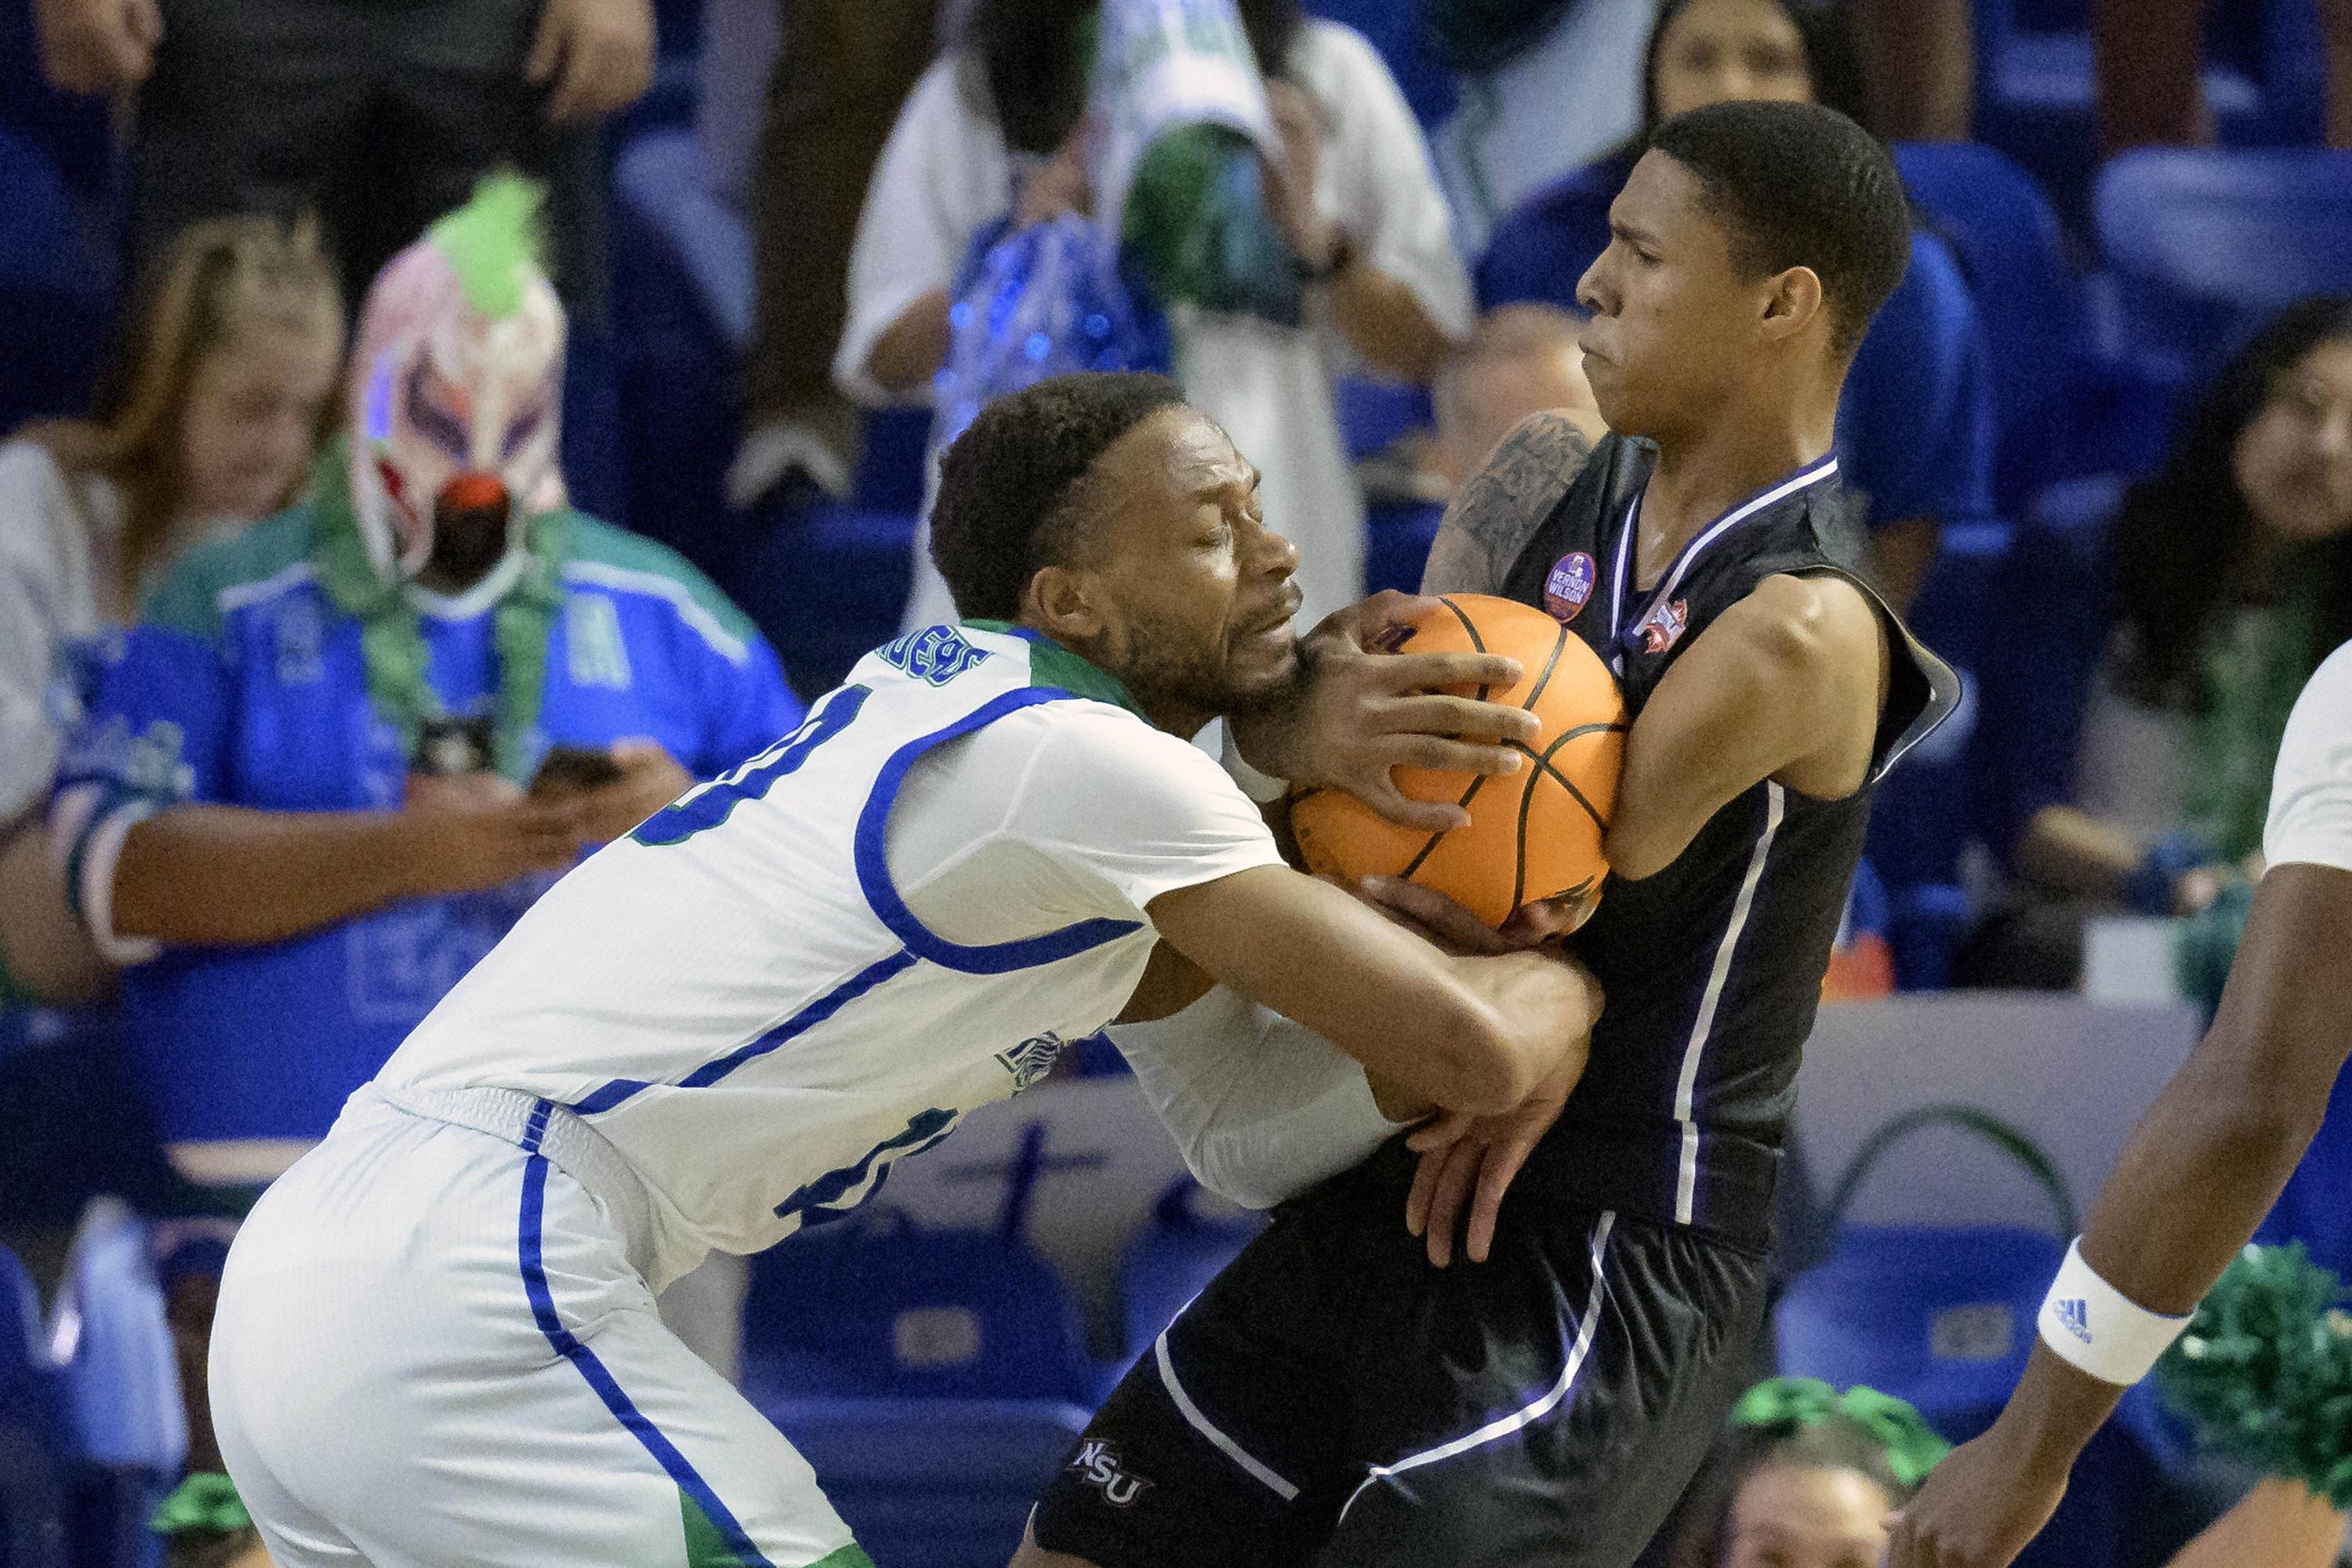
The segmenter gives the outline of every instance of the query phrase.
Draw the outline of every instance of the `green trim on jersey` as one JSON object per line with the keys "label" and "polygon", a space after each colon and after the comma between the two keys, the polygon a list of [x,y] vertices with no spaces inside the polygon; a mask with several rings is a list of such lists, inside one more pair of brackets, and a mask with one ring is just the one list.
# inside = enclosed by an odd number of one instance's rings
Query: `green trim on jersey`
{"label": "green trim on jersey", "polygon": [[227,540],[199,547],[188,554],[149,595],[141,614],[142,621],[180,632],[215,647],[220,644],[223,618],[219,604],[223,593],[238,586],[264,582],[288,568],[310,561],[311,519],[308,505],[298,505]]}
{"label": "green trim on jersey", "polygon": [[876,1568],[874,1562],[859,1546],[853,1542],[828,1554],[815,1563],[808,1565],[808,1568]]}
{"label": "green trim on jersey", "polygon": [[[750,1562],[727,1542],[722,1532],[698,1503],[681,1489],[678,1495],[687,1551],[686,1568],[751,1568]],[[804,1568],[877,1568],[869,1556],[853,1542],[810,1563]]]}
{"label": "green trim on jersey", "polygon": [[723,1533],[698,1503],[680,1488],[678,1494],[687,1554],[686,1568],[751,1568],[751,1563],[726,1541]]}
{"label": "green trim on jersey", "polygon": [[[1146,718],[1121,680],[1090,661],[1041,634],[1030,644],[1030,663],[1033,683],[1058,688],[1076,695],[1118,706],[1140,718]],[[1002,620],[973,619],[963,623],[975,629],[1001,635],[1020,636],[1025,629]]]}

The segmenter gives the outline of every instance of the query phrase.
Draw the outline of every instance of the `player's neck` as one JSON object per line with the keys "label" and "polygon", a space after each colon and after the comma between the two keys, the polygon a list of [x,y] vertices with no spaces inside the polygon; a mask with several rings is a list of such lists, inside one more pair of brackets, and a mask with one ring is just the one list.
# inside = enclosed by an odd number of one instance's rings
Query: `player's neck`
{"label": "player's neck", "polygon": [[1774,412],[1758,417],[1735,411],[1685,435],[1659,437],[1659,459],[1646,485],[1637,521],[1636,564],[1637,586],[1651,587],[1695,537],[1741,501],[1829,453],[1834,438],[1835,402],[1823,410],[1803,410],[1785,402]]}

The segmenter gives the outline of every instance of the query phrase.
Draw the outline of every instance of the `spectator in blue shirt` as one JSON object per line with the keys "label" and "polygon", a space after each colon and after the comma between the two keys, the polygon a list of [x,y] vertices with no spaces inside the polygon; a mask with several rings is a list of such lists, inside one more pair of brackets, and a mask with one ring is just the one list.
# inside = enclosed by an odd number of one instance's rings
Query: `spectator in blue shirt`
{"label": "spectator in blue shirt", "polygon": [[[349,417],[295,508],[182,561],[100,658],[87,711],[62,763],[52,830],[68,847],[67,891],[100,948],[122,964],[125,1030],[175,1168],[228,1212],[327,1132],[344,1101],[562,870],[685,791],[764,748],[802,716],[769,645],[701,575],[667,550],[570,510],[557,467],[564,319],[530,241],[534,194],[518,186],[487,191],[384,269],[362,316]],[[194,1274],[172,1283],[195,1468],[218,1468],[201,1399],[213,1281]]]}
{"label": "spectator in blue shirt", "polygon": [[[1990,372],[1967,286],[1949,246],[1929,231],[1915,230],[1909,272],[1865,336],[1847,380],[1837,436],[1844,479],[1866,498],[1879,569],[1898,605],[1908,604],[1933,561],[1942,526],[1983,520],[1990,511],[1994,427]],[[1811,0],[1668,0],[1650,39],[1644,93],[1644,130],[1687,110],[1725,100],[1813,100],[1862,118],[1862,91],[1842,7]],[[1482,311],[1517,301],[1540,301],[1573,310],[1580,279],[1609,242],[1608,210],[1639,154],[1639,142],[1537,191],[1498,225],[1475,277]]]}

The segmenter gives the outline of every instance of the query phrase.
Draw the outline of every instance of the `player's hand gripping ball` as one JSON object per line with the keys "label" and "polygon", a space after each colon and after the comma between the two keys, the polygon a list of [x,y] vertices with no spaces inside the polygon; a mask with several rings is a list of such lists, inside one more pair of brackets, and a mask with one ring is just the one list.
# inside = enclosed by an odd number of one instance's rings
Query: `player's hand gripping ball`
{"label": "player's hand gripping ball", "polygon": [[1440,598],[1430,614],[1404,626],[1390,652],[1493,652],[1519,661],[1523,678],[1507,691],[1482,687],[1461,694],[1524,708],[1541,721],[1540,737],[1531,745],[1513,744],[1524,755],[1517,773],[1484,777],[1459,772],[1398,768],[1392,775],[1401,793],[1421,801],[1459,803],[1471,816],[1468,825],[1435,834],[1391,824],[1349,793],[1332,788],[1307,789],[1293,796],[1291,825],[1308,870],[1356,881],[1377,875],[1408,879],[1448,895],[1498,929],[1522,905],[1591,894],[1608,871],[1601,847],[1617,796],[1627,723],[1621,693],[1609,669],[1582,641],[1545,611],[1497,597],[1454,594]]}

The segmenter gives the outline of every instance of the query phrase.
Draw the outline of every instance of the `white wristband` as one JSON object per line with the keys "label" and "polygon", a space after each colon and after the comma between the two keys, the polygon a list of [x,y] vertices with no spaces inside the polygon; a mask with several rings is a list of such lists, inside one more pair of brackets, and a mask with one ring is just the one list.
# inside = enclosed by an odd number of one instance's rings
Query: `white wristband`
{"label": "white wristband", "polygon": [[2056,1354],[2080,1371],[2106,1383],[2127,1387],[2142,1379],[2187,1326],[2189,1318],[2163,1316],[2140,1307],[2108,1284],[2083,1259],[2078,1237],[2045,1298],[2039,1320],[2040,1337]]}

